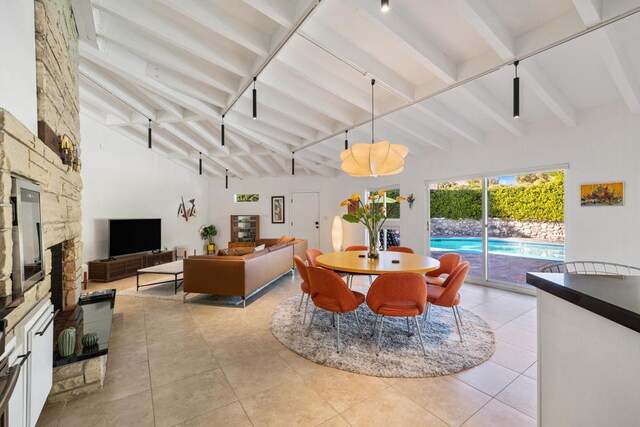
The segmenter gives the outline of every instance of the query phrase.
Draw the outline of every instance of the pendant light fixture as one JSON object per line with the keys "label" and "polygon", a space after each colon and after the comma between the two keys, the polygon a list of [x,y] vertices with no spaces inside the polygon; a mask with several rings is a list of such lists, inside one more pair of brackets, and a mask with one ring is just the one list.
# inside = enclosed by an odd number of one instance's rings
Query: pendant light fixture
{"label": "pendant light fixture", "polygon": [[252,90],[253,98],[253,119],[256,120],[257,118],[257,92],[255,87],[256,83],[256,77],[254,77],[253,80],[253,92]]}
{"label": "pendant light fixture", "polygon": [[229,184],[228,169],[225,169],[225,189],[228,189]]}
{"label": "pendant light fixture", "polygon": [[151,149],[152,149],[152,133],[151,124],[152,120],[150,119],[148,119],[148,148]]}
{"label": "pendant light fixture", "polygon": [[382,0],[381,3],[381,10],[384,14],[385,13],[389,11],[389,0]]}
{"label": "pendant light fixture", "polygon": [[221,146],[225,146],[225,134],[224,117],[226,116],[222,115],[221,132]]}
{"label": "pendant light fixture", "polygon": [[345,150],[348,150],[349,146],[348,145],[348,130],[345,130]]}
{"label": "pendant light fixture", "polygon": [[520,99],[519,92],[520,87],[519,82],[519,78],[517,72],[517,68],[519,64],[517,59],[514,63],[515,72],[515,76],[513,80],[513,118],[520,118]]}
{"label": "pendant light fixture", "polygon": [[363,143],[358,143],[354,144],[349,148],[344,150],[340,155],[342,162],[341,166],[342,170],[352,176],[361,177],[371,176],[373,177],[391,175],[397,174],[403,171],[404,163],[404,159],[407,155],[409,151],[405,145],[397,144],[392,144],[386,140],[375,142],[374,131],[374,90],[375,80],[371,79],[372,91],[372,117],[371,121],[372,131],[372,137],[371,144]]}
{"label": "pendant light fixture", "polygon": [[202,154],[200,151],[199,156],[200,154],[199,161],[199,175],[202,175],[203,171]]}

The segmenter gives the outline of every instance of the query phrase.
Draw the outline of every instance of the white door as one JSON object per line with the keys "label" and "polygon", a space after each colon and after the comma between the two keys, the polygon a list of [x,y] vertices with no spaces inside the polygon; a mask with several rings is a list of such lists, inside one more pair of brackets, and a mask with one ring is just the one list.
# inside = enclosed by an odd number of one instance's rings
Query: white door
{"label": "white door", "polygon": [[320,197],[318,192],[293,192],[291,195],[291,213],[290,217],[291,225],[291,236],[307,240],[308,244],[308,248],[319,248],[319,229],[320,225],[319,208]]}

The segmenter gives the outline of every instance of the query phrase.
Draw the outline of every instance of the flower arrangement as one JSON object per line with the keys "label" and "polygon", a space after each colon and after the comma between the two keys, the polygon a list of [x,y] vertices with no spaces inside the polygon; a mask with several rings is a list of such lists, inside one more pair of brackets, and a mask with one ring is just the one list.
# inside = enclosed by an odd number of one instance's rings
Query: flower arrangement
{"label": "flower arrangement", "polygon": [[356,193],[352,195],[349,199],[344,200],[340,205],[342,207],[350,205],[355,208],[353,213],[344,214],[341,218],[350,223],[361,223],[367,228],[369,236],[369,244],[368,257],[374,259],[378,258],[378,245],[379,233],[387,218],[385,204],[385,198],[388,203],[399,203],[407,199],[399,196],[394,199],[389,199],[386,195],[389,190],[380,190],[371,194],[365,204],[361,199],[360,194]]}

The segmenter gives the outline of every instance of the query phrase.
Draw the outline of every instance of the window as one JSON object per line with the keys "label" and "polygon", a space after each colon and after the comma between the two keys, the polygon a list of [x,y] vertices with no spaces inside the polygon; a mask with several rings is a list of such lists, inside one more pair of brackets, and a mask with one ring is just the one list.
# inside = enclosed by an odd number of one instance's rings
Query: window
{"label": "window", "polygon": [[241,202],[258,202],[259,200],[259,194],[235,194],[234,197],[234,202],[238,203]]}

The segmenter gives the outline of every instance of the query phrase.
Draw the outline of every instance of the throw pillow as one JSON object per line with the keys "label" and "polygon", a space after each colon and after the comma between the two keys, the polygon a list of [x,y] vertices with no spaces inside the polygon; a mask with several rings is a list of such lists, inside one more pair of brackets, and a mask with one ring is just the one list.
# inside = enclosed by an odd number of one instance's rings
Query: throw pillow
{"label": "throw pillow", "polygon": [[252,247],[239,247],[237,248],[233,248],[234,253],[232,255],[240,256],[248,254],[254,252],[254,248]]}
{"label": "throw pillow", "polygon": [[295,239],[296,238],[285,236],[287,235],[284,235],[279,238],[277,243],[275,244],[284,244],[293,242]]}
{"label": "throw pillow", "polygon": [[229,256],[229,249],[219,249],[217,253],[218,256]]}
{"label": "throw pillow", "polygon": [[267,245],[263,244],[255,247],[255,252],[258,252],[264,250],[266,246]]}

